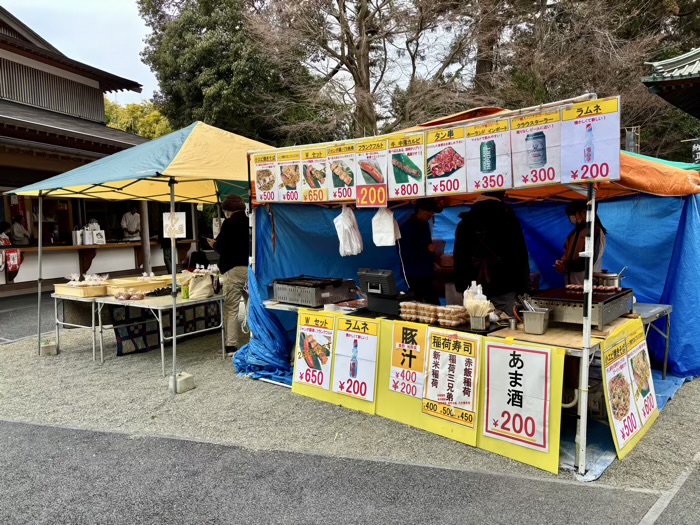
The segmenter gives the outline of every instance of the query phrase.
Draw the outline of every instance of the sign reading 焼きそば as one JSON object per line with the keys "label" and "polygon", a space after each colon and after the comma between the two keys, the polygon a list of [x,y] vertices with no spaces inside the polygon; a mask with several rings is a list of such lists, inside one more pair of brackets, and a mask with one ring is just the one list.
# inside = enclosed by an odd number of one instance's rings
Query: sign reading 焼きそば
{"label": "sign reading \u713c\u304d\u305d\u3070", "polygon": [[393,326],[393,334],[391,364],[391,372],[389,387],[391,391],[417,398],[422,398],[424,389],[425,377],[425,369],[426,339],[427,325],[396,321]]}
{"label": "sign reading \u713c\u304d\u305d\u3070", "polygon": [[299,316],[295,357],[294,381],[326,390],[330,389],[333,354],[332,354],[335,329],[335,316],[301,310]]}
{"label": "sign reading \u713c\u304d\u305d\u3070", "polygon": [[581,183],[616,180],[620,180],[620,97],[610,98],[579,103],[562,110],[562,183]]}
{"label": "sign reading \u713c\u304d\u305d\u3070", "polygon": [[422,407],[422,412],[470,428],[475,428],[478,403],[477,396],[478,360],[480,337],[460,332],[452,332],[442,329],[428,328],[428,349],[425,384],[425,390]]}
{"label": "sign reading \u713c\u304d\u305d\u3070", "polygon": [[561,183],[561,120],[560,109],[511,118],[511,139],[513,182],[515,188],[531,187]]}
{"label": "sign reading \u713c\u304d\u305d\u3070", "polygon": [[272,202],[277,200],[277,186],[276,182],[277,178],[277,155],[274,153],[262,153],[253,155],[252,159],[254,166],[256,196],[256,200],[260,202]]}
{"label": "sign reading \u713c\u304d\u305d\u3070", "polygon": [[551,348],[494,342],[486,342],[486,391],[484,422],[484,435],[493,438],[521,446],[544,452],[549,452],[549,422],[551,370],[552,352]]}
{"label": "sign reading \u713c\u304d\u305d\u3070", "polygon": [[503,119],[466,128],[467,150],[467,184],[469,193],[509,189],[513,187],[510,139],[510,123],[508,119]]}
{"label": "sign reading \u713c\u304d\u305d\u3070", "polygon": [[374,401],[374,397],[376,378],[377,356],[379,333],[379,322],[375,320],[352,317],[338,317],[336,326],[333,377],[333,392],[339,393],[368,401]]}

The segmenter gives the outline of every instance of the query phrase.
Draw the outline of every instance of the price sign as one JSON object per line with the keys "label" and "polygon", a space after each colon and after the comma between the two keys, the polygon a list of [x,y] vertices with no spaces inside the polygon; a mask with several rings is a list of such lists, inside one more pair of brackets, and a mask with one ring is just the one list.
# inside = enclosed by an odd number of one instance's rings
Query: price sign
{"label": "price sign", "polygon": [[379,330],[379,321],[352,317],[338,318],[335,340],[335,362],[333,372],[333,391],[342,394],[370,401],[374,400],[377,354]]}
{"label": "price sign", "polygon": [[644,427],[655,414],[658,414],[658,408],[656,402],[655,388],[652,376],[648,351],[643,325],[640,322],[637,327],[628,334],[627,339],[628,359],[632,381],[635,403],[640,415],[642,428]]}
{"label": "price sign", "polygon": [[465,132],[464,127],[433,130],[426,133],[427,150],[426,185],[426,192],[428,196],[460,193],[466,193],[466,168],[465,164],[466,146]]}
{"label": "price sign", "polygon": [[488,342],[486,349],[486,391],[484,435],[528,448],[545,452],[549,452],[549,416],[552,349],[535,347],[516,344],[502,344],[498,342]]}
{"label": "price sign", "polygon": [[511,136],[513,180],[514,187],[519,188],[556,184],[561,182],[561,126],[560,109],[536,114],[511,118]]}
{"label": "price sign", "polygon": [[620,179],[620,100],[618,96],[606,99],[590,101],[573,105],[570,109],[564,109],[562,113],[562,183],[595,182]]}
{"label": "price sign", "polygon": [[328,188],[329,200],[336,201],[355,200],[355,182],[357,178],[357,168],[355,158],[355,143],[348,143],[332,146],[327,149],[327,162],[329,171],[328,178]]}
{"label": "price sign", "polygon": [[477,360],[480,338],[475,336],[459,332],[450,332],[442,329],[430,328],[428,334],[427,374],[422,409],[424,413],[471,428],[475,427],[476,418],[478,365]]}
{"label": "price sign", "polygon": [[335,322],[334,316],[301,310],[299,314],[299,318],[295,357],[295,382],[302,383],[326,390],[330,390]]}
{"label": "price sign", "polygon": [[603,353],[603,371],[605,386],[605,392],[609,417],[615,436],[615,440],[618,450],[623,449],[629,442],[642,428],[642,422],[634,399],[635,393],[633,389],[630,373],[627,351],[627,340],[624,334],[615,343],[606,345],[608,347]]}
{"label": "price sign", "polygon": [[426,325],[407,323],[396,321],[393,330],[391,375],[389,385],[391,391],[417,398],[421,398],[424,392],[425,374],[426,335],[427,329]]}
{"label": "price sign", "polygon": [[365,207],[387,207],[387,198],[388,198],[386,185],[364,185],[356,187],[357,197],[356,205],[358,208]]}
{"label": "price sign", "polygon": [[278,167],[275,153],[265,153],[251,156],[254,166],[255,180],[256,200],[260,202],[271,202],[277,200],[277,195],[276,175]]}
{"label": "price sign", "polygon": [[495,122],[472,126],[466,128],[467,146],[467,176],[468,192],[475,192],[501,190],[512,188],[513,184],[512,177],[510,139],[510,122],[506,118]]}
{"label": "price sign", "polygon": [[277,154],[278,174],[277,182],[278,188],[278,199],[283,202],[299,202],[302,200],[301,181],[301,151],[285,151]]}
{"label": "price sign", "polygon": [[389,199],[402,199],[425,196],[425,180],[424,176],[425,166],[425,142],[423,133],[390,135],[388,139],[391,164],[389,168]]}
{"label": "price sign", "polygon": [[315,148],[317,149],[305,150],[302,153],[302,177],[301,181],[302,195],[303,202],[321,202],[326,200],[328,179],[326,157],[326,148]]}

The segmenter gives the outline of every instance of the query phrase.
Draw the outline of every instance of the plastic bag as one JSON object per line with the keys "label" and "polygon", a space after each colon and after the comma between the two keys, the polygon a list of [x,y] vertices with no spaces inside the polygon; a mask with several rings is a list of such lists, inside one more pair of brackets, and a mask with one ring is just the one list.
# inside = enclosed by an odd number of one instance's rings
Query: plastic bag
{"label": "plastic bag", "polygon": [[372,220],[372,228],[374,244],[379,247],[384,246],[395,246],[397,240],[401,238],[399,227],[395,219],[392,211],[387,208],[379,208]]}
{"label": "plastic bag", "polygon": [[334,220],[335,225],[339,240],[339,251],[341,256],[348,256],[357,255],[363,251],[363,243],[358,224],[354,215],[349,206],[343,205],[341,213]]}
{"label": "plastic bag", "polygon": [[211,276],[208,274],[203,275],[194,275],[190,281],[189,286],[189,297],[191,300],[204,299],[214,296],[214,290]]}

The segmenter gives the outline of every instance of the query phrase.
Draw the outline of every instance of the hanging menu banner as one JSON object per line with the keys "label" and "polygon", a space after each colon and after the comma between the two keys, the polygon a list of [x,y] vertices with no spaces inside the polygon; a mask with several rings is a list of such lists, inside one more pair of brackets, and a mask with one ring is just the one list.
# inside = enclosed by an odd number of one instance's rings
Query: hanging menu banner
{"label": "hanging menu banner", "polygon": [[254,167],[256,195],[256,199],[261,202],[272,202],[277,200],[277,190],[276,183],[277,161],[276,163],[277,155],[274,153],[266,153],[264,154],[257,154],[252,156]]}
{"label": "hanging menu banner", "polygon": [[560,109],[535,114],[511,118],[511,138],[513,173],[513,183],[515,188],[521,188],[554,184],[561,182],[561,126]]}
{"label": "hanging menu banner", "polygon": [[387,190],[388,152],[386,138],[374,138],[356,143],[356,160],[358,171],[356,186],[356,206],[361,207],[386,207],[388,195]]}
{"label": "hanging menu banner", "polygon": [[285,151],[277,154],[278,172],[278,177],[277,181],[278,187],[278,200],[284,202],[300,202],[302,198],[300,177],[301,171],[301,151]]}
{"label": "hanging menu banner", "polygon": [[355,144],[349,143],[332,146],[327,149],[327,163],[329,170],[328,179],[329,200],[333,201],[342,200],[355,200],[355,185],[357,170],[355,156]]}
{"label": "hanging menu banner", "polygon": [[425,166],[425,138],[423,133],[392,135],[388,138],[391,163],[389,167],[389,199],[403,199],[413,197],[421,197],[425,195],[425,180],[424,176]]}
{"label": "hanging menu banner", "polygon": [[332,363],[332,353],[335,329],[335,316],[300,310],[297,335],[297,343],[295,357],[295,382],[306,384],[326,390],[330,390]]}
{"label": "hanging menu banner", "polygon": [[389,386],[391,391],[417,398],[422,398],[424,390],[425,376],[425,362],[427,325],[401,322],[396,321],[393,325],[393,333],[391,371]]}
{"label": "hanging menu banner", "polygon": [[423,413],[471,428],[475,428],[477,405],[477,388],[479,344],[480,337],[459,332],[451,332],[443,329],[429,328],[428,337],[427,375],[425,381],[425,391],[422,407]]}
{"label": "hanging menu banner", "polygon": [[433,130],[426,132],[427,149],[426,192],[428,196],[450,194],[467,192],[465,159],[466,153],[465,131],[463,127]]}
{"label": "hanging menu banner", "polygon": [[476,192],[502,190],[512,188],[513,182],[511,164],[510,133],[510,123],[508,119],[504,119],[497,121],[466,128],[467,148],[467,173],[468,193]]}
{"label": "hanging menu banner", "polygon": [[544,347],[533,347],[519,344],[515,345],[488,342],[486,348],[486,395],[484,425],[484,435],[524,447],[544,452],[549,451],[549,416],[552,349]]}
{"label": "hanging menu banner", "polygon": [[375,389],[379,330],[379,321],[354,317],[342,317],[337,319],[334,356],[335,360],[333,371],[333,392],[339,393],[373,402]]}
{"label": "hanging menu banner", "polygon": [[327,178],[326,148],[317,148],[319,149],[305,150],[302,153],[302,177],[301,181],[302,195],[302,200],[307,203],[320,202],[324,202],[328,200]]}
{"label": "hanging menu banner", "polygon": [[596,100],[575,104],[571,108],[562,110],[562,183],[580,183],[616,180],[620,180],[620,97],[607,98],[609,99]]}

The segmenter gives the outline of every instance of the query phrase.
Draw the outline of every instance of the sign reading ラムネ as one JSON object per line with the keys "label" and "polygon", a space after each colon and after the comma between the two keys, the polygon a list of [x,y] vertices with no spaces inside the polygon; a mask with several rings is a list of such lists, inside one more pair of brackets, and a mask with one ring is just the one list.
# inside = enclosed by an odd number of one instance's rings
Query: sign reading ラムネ
{"label": "sign reading \u30e9\u30e0\u30cd", "polygon": [[562,183],[582,183],[615,180],[620,180],[620,100],[618,96],[606,99],[596,100],[575,104],[571,108],[562,110]]}
{"label": "sign reading \u30e9\u30e0\u30cd", "polygon": [[486,349],[486,395],[484,425],[484,435],[544,452],[549,451],[549,416],[552,349],[543,347],[535,347],[488,342]]}
{"label": "sign reading \u30e9\u30e0\u30cd", "polygon": [[479,343],[480,337],[458,332],[451,332],[443,329],[429,328],[428,333],[428,356],[426,384],[422,407],[423,413],[472,428],[476,427],[477,389]]}
{"label": "sign reading \u30e9\u30e0\u30cd", "polygon": [[337,328],[335,338],[335,362],[333,370],[333,392],[355,397],[369,401],[374,401],[379,325],[379,321],[354,317],[343,317],[337,319]]}

